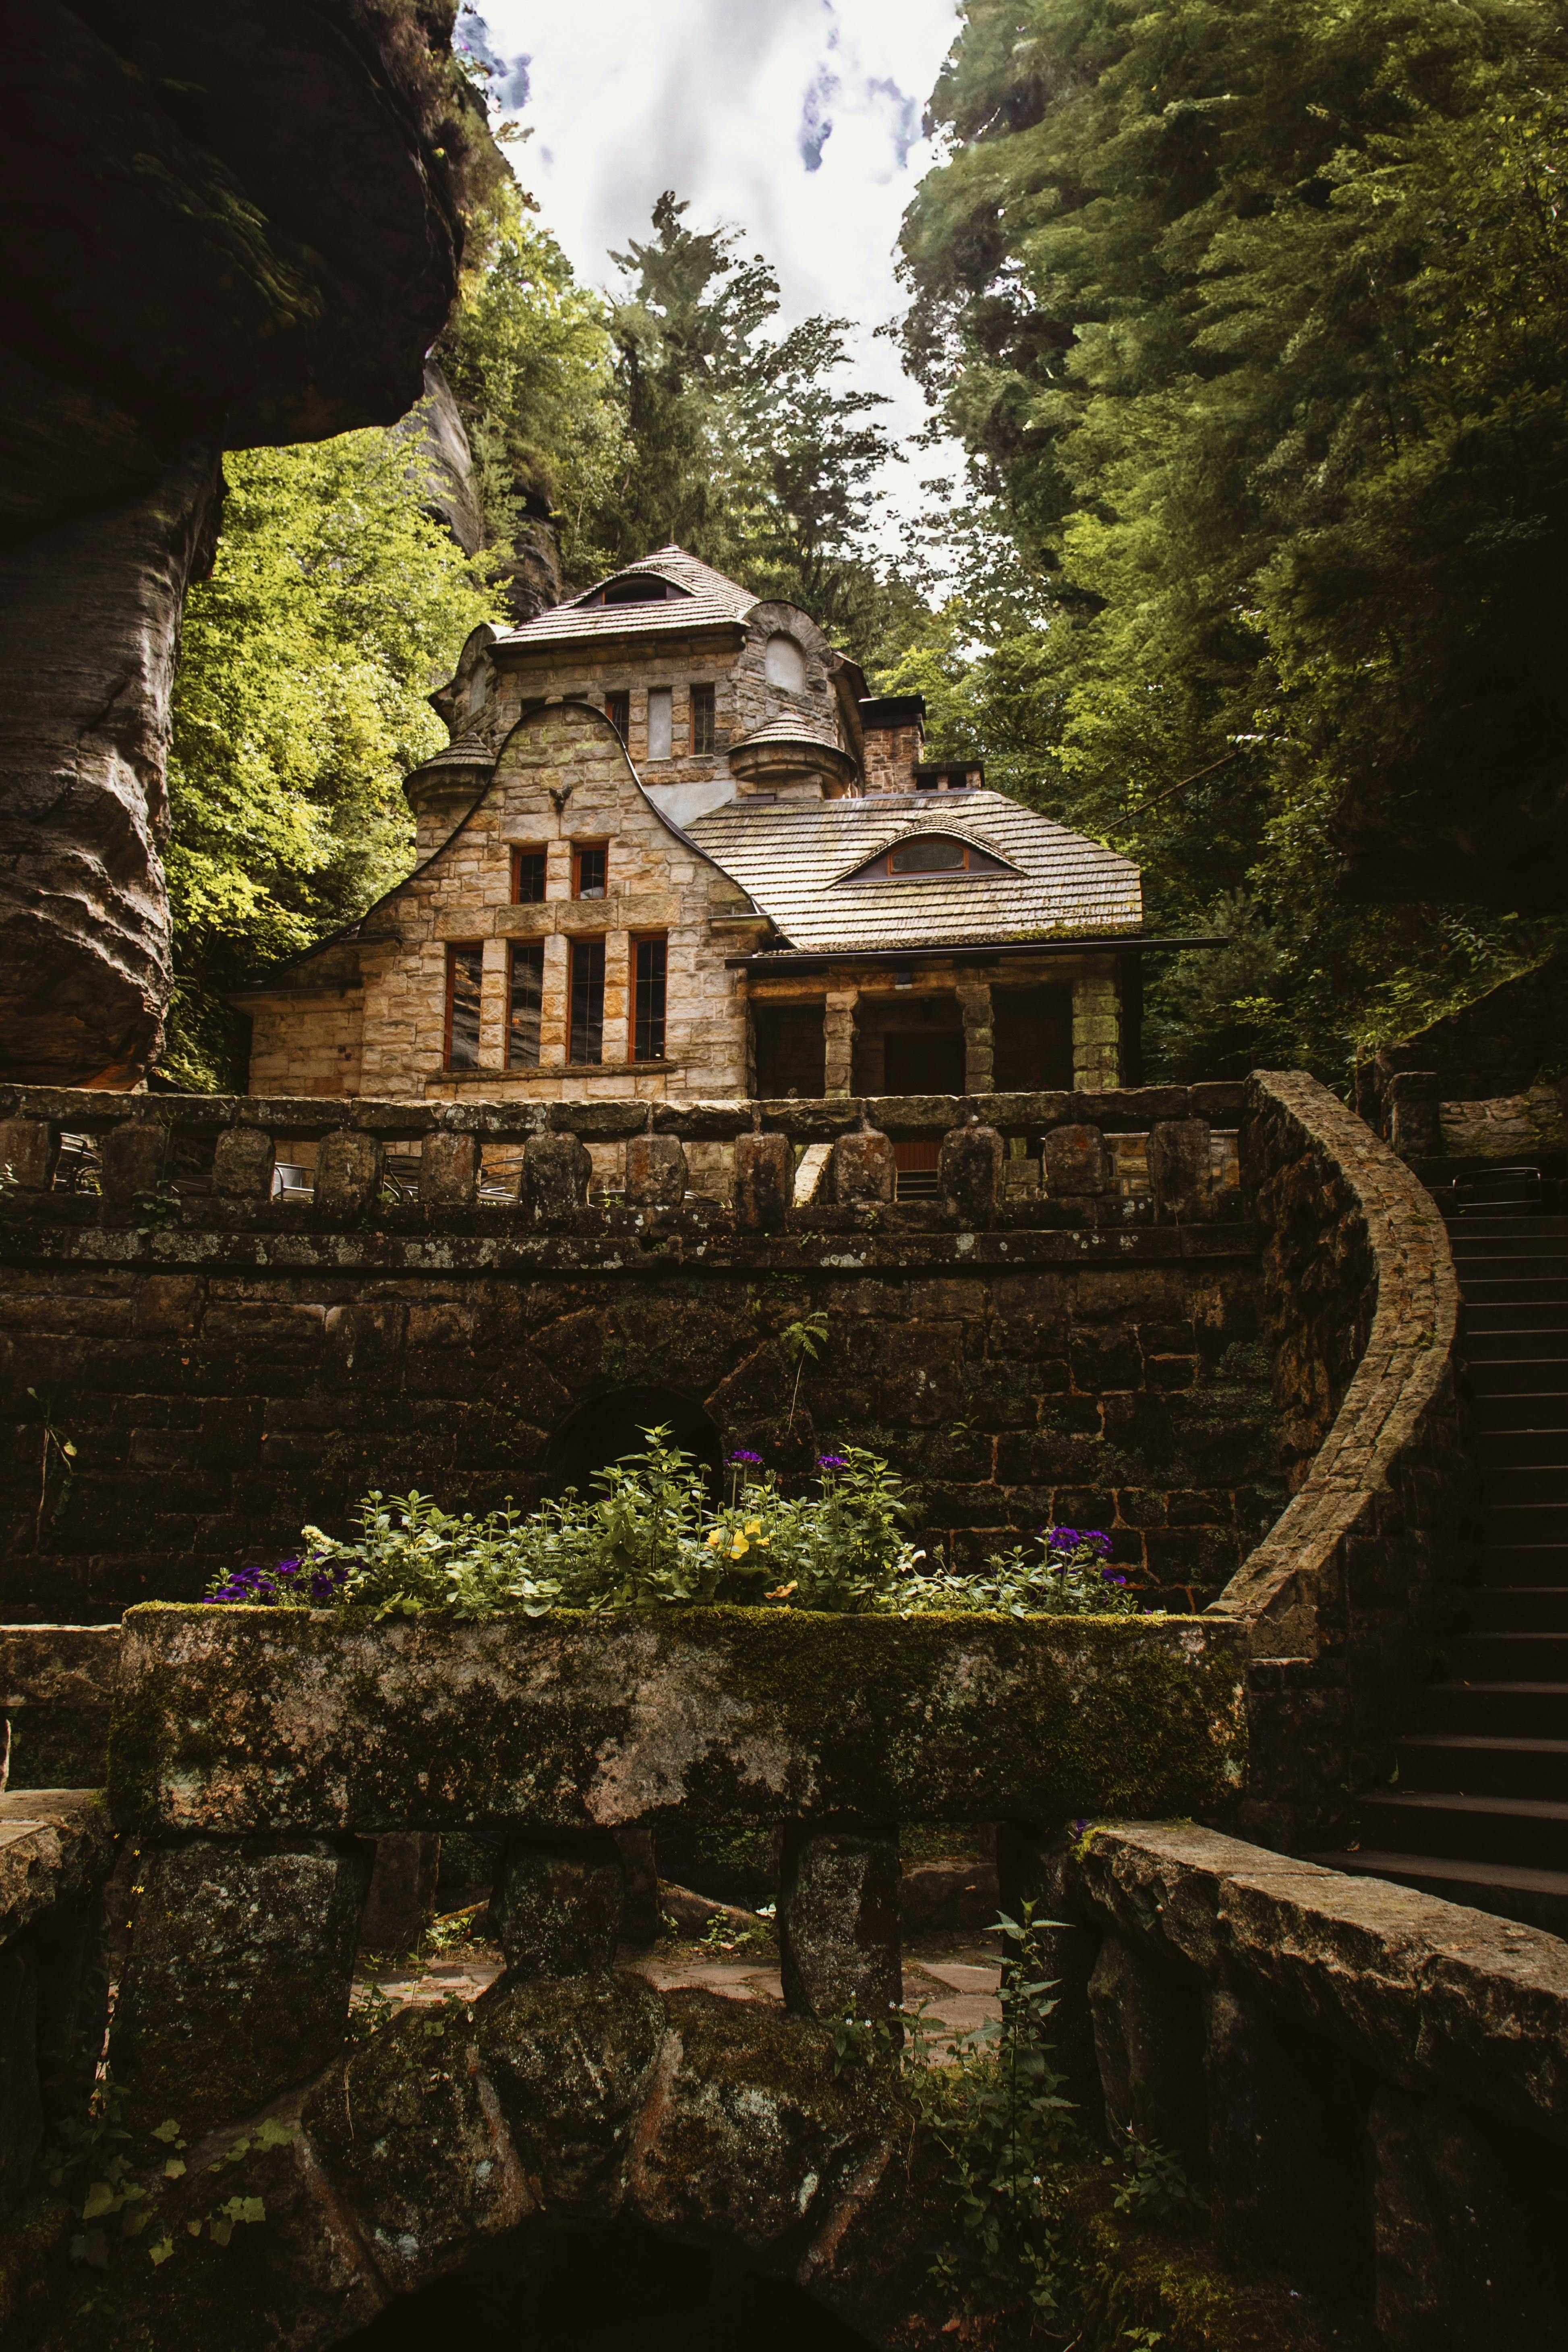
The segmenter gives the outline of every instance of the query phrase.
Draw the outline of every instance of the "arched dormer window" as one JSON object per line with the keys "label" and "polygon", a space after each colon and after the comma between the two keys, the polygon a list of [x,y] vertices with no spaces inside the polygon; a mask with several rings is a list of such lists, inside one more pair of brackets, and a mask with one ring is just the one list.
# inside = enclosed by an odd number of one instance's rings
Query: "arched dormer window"
{"label": "arched dormer window", "polygon": [[783,692],[802,695],[807,690],[805,656],[797,641],[786,633],[780,632],[769,636],[765,650],[765,677],[769,685]]}
{"label": "arched dormer window", "polygon": [[624,574],[610,580],[578,601],[583,607],[620,605],[689,599],[690,591],[655,573],[639,572]]}
{"label": "arched dormer window", "polygon": [[847,882],[928,877],[958,878],[966,876],[1016,877],[1019,869],[969,840],[946,833],[922,832],[903,838],[839,879]]}

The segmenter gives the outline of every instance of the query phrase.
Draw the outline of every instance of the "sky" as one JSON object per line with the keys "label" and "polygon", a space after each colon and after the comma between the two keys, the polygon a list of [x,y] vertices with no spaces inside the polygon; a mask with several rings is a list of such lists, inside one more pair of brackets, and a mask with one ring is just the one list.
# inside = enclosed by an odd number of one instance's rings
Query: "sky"
{"label": "sky", "polygon": [[[745,251],[764,253],[779,276],[785,323],[821,310],[854,320],[857,383],[894,397],[881,419],[900,436],[924,423],[923,400],[900,372],[894,345],[872,332],[903,308],[893,261],[900,215],[933,151],[920,132],[924,104],[956,30],[957,0],[583,0],[542,6],[539,0],[486,0],[459,20],[459,38],[498,68],[489,84],[492,107],[533,133],[507,152],[581,278],[596,286],[614,282],[608,253],[647,233],[653,202],[666,187],[690,200],[693,227],[729,220],[745,230]],[[944,467],[930,452],[889,470],[887,544],[897,540],[896,514],[917,506],[919,478]]]}

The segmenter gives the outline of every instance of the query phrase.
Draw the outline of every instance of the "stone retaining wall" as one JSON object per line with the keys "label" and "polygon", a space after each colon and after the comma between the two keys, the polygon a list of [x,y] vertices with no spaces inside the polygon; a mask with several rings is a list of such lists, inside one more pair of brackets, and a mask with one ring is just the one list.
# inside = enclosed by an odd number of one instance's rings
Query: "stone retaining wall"
{"label": "stone retaining wall", "polygon": [[1303,2288],[1370,2308],[1386,2352],[1517,2352],[1562,2341],[1563,2201],[1568,2190],[1568,1950],[1560,1938],[1381,1882],[1348,1877],[1190,1825],[1121,1822],[1048,1852],[1015,1838],[1005,1854],[1004,1898],[1034,1894],[1058,1920],[1052,1970],[1063,1979],[1061,2017],[1078,2097],[1114,2145],[1131,2134],[1175,2151],[1247,2248]]}
{"label": "stone retaining wall", "polygon": [[1249,1082],[1242,1154],[1263,1235],[1263,1313],[1272,1357],[1279,1449],[1294,1493],[1283,1513],[1209,1612],[1239,1631],[1250,1654],[1254,1765],[1240,1822],[1281,1847],[1309,1843],[1385,1763],[1476,1564],[1474,1488],[1454,1382],[1459,1294],[1439,1211],[1408,1169],[1356,1117],[1305,1073],[1257,1073]]}

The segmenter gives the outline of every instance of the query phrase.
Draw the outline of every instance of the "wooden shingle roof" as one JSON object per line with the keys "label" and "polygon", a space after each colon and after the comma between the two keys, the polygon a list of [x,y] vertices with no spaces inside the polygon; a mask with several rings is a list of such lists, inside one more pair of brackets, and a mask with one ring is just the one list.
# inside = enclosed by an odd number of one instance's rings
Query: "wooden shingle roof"
{"label": "wooden shingle roof", "polygon": [[[702,852],[734,879],[795,949],[844,952],[990,944],[1035,937],[1122,936],[1138,931],[1142,919],[1140,871],[1130,860],[994,791],[875,795],[816,803],[742,798],[707,813],[685,828]],[[976,843],[1019,870],[1008,875],[942,872],[851,880],[860,866],[899,840],[919,834],[947,834]]]}
{"label": "wooden shingle roof", "polygon": [[597,604],[590,601],[606,585],[603,579],[578,597],[500,635],[495,642],[500,649],[640,636],[742,623],[759,600],[749,591],[672,544],[607,576],[616,581],[633,574],[649,574],[672,583],[682,593],[661,602]]}

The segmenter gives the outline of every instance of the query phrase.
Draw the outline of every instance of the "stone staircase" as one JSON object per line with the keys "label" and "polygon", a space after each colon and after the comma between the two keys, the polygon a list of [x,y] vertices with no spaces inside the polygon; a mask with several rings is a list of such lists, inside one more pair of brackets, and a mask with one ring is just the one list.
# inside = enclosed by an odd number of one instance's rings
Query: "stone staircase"
{"label": "stone staircase", "polygon": [[1436,1192],[1447,1222],[1462,1295],[1462,1332],[1485,1513],[1484,1565],[1467,1631],[1449,1645],[1447,1676],[1426,1690],[1415,1727],[1398,1743],[1395,1778],[1358,1802],[1359,1850],[1317,1858],[1561,1933],[1568,1932],[1568,1215],[1553,1213],[1561,1187],[1523,1168],[1462,1179]]}

